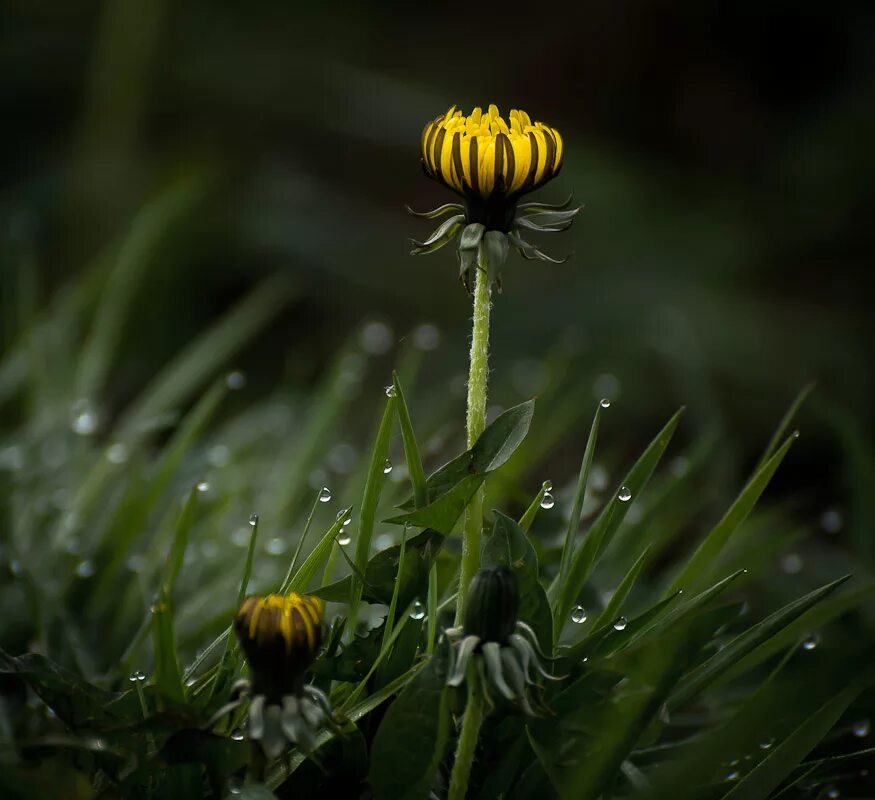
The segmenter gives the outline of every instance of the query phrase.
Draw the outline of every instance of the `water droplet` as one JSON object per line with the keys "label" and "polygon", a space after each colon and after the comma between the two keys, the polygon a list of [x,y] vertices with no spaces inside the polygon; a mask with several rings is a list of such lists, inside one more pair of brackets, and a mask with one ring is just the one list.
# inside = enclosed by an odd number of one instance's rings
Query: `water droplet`
{"label": "water droplet", "polygon": [[391,349],[393,342],[393,333],[391,328],[383,322],[379,321],[372,321],[365,324],[361,330],[360,339],[360,343],[363,350],[367,353],[373,355],[383,355]]}
{"label": "water droplet", "polygon": [[331,491],[327,486],[323,486],[320,491],[319,496],[319,502],[326,503],[330,501],[332,497]]}
{"label": "water droplet", "polygon": [[267,542],[265,546],[265,551],[271,555],[279,555],[285,552],[286,548],[286,544],[284,540],[278,537],[274,537]]}
{"label": "water droplet", "polygon": [[555,499],[553,495],[547,490],[543,495],[543,496],[540,502],[540,508],[548,510],[553,508],[555,504]]}
{"label": "water droplet", "polygon": [[774,737],[767,740],[762,741],[759,745],[760,749],[764,750],[768,750],[773,746],[775,742],[775,738]]}
{"label": "water droplet", "polygon": [[231,739],[235,741],[242,741],[244,738],[244,732],[238,728],[233,731],[231,735]]}
{"label": "water droplet", "polygon": [[127,446],[119,441],[110,445],[106,451],[106,458],[111,464],[118,465],[124,464],[128,459],[129,455]]}
{"label": "water droplet", "polygon": [[621,502],[628,502],[632,498],[632,494],[630,490],[625,486],[621,486],[620,491],[619,489],[618,497]]}
{"label": "water droplet", "polygon": [[336,520],[341,520],[343,518],[342,527],[346,527],[350,524],[352,520],[351,516],[346,516],[345,520],[344,518],[349,512],[345,509],[341,509],[336,516]]}
{"label": "water droplet", "polygon": [[804,563],[802,557],[796,553],[788,553],[781,557],[780,564],[782,570],[787,574],[797,574],[802,570]]}
{"label": "water droplet", "polygon": [[585,622],[587,618],[586,610],[580,605],[576,605],[573,609],[571,613],[571,621],[577,624],[581,624]]}
{"label": "water droplet", "polygon": [[384,463],[383,472],[384,474],[388,474],[392,472],[393,466],[390,460],[387,458]]}
{"label": "water droplet", "polygon": [[853,735],[859,738],[865,737],[869,735],[871,727],[869,719],[864,719],[854,723],[852,729]]}
{"label": "water droplet", "polygon": [[439,328],[431,323],[425,323],[416,327],[412,334],[413,342],[416,347],[425,351],[433,351],[439,346],[441,335]]}
{"label": "water droplet", "polygon": [[256,527],[259,521],[259,517],[257,513],[252,513],[249,518],[248,523],[251,527]]}
{"label": "water droplet", "polygon": [[88,400],[84,399],[80,399],[74,403],[71,412],[71,427],[74,433],[84,436],[90,436],[97,432],[99,424],[99,418],[97,413]]}
{"label": "water droplet", "polygon": [[345,546],[349,544],[351,540],[351,536],[347,533],[342,533],[337,539],[338,545]]}
{"label": "water droplet", "polygon": [[245,387],[247,380],[245,373],[239,370],[235,370],[227,374],[225,381],[227,387],[231,390],[239,390]]}
{"label": "water droplet", "polygon": [[618,631],[623,631],[627,627],[628,621],[624,616],[619,616],[613,624],[613,628]]}
{"label": "water droplet", "polygon": [[841,511],[835,507],[824,511],[820,517],[820,524],[823,530],[829,534],[836,534],[840,532],[843,526],[843,517]]}
{"label": "water droplet", "polygon": [[609,408],[611,404],[611,400],[607,397],[603,397],[599,402],[600,407],[605,409]]}
{"label": "water droplet", "polygon": [[141,682],[145,682],[147,675],[142,671],[138,670],[131,673],[129,677],[129,681],[134,683]]}
{"label": "water droplet", "polygon": [[553,488],[553,485],[551,480],[545,480],[542,485],[542,489],[543,488],[545,492],[552,492]]}
{"label": "water droplet", "polygon": [[210,490],[210,486],[209,482],[205,481],[200,481],[196,487],[198,492],[204,493]]}
{"label": "water droplet", "polygon": [[76,567],[76,573],[77,577],[85,579],[93,576],[96,569],[94,564],[89,560],[82,560]]}
{"label": "water droplet", "polygon": [[729,782],[738,780],[740,776],[739,770],[733,770],[727,774],[725,780]]}
{"label": "water droplet", "polygon": [[422,603],[418,600],[416,600],[413,605],[410,614],[410,618],[416,620],[420,620],[424,618],[426,613],[425,608]]}
{"label": "water droplet", "polygon": [[394,385],[387,385],[384,389],[386,396],[391,398],[396,396],[396,391]]}
{"label": "water droplet", "polygon": [[812,651],[818,646],[820,642],[820,638],[818,634],[813,633],[806,636],[802,641],[802,648],[807,651]]}

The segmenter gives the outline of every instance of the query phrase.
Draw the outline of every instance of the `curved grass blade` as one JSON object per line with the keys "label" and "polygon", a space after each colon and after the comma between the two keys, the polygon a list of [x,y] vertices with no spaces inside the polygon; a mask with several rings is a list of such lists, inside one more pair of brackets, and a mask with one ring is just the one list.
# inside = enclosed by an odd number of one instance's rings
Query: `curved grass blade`
{"label": "curved grass blade", "polygon": [[518,524],[524,532],[528,533],[541,506],[541,503],[550,486],[550,482],[544,482],[528,508],[520,519]]}
{"label": "curved grass blade", "polygon": [[326,532],[310,553],[301,566],[280,592],[284,594],[295,592],[302,593],[306,592],[309,585],[320,565],[328,556],[336,538],[348,516],[352,512],[352,507],[343,510],[334,523]]}
{"label": "curved grass blade", "polygon": [[408,470],[412,486],[415,508],[421,508],[427,504],[427,495],[426,480],[419,448],[413,429],[409,412],[397,372],[393,372],[393,385],[395,390],[396,406]]}
{"label": "curved grass blade", "polygon": [[650,548],[646,548],[624,577],[604,609],[594,622],[595,629],[606,623],[612,623],[616,619],[637,579],[647,562]]}
{"label": "curved grass blade", "polygon": [[760,470],[763,466],[775,453],[780,443],[788,434],[788,430],[800,408],[816,386],[816,382],[811,382],[804,387],[796,397],[781,420],[779,424],[768,443],[759,461],[754,469],[754,473]]}

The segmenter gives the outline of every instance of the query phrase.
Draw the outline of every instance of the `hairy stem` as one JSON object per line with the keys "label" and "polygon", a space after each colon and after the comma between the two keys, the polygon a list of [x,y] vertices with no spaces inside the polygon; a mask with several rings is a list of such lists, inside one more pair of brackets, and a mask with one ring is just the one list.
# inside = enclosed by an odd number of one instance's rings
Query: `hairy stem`
{"label": "hairy stem", "polygon": [[[476,273],[473,307],[473,327],[470,354],[467,406],[467,448],[471,448],[483,432],[486,422],[486,413],[490,312],[491,295],[485,257],[482,252]],[[457,599],[455,625],[461,625],[468,586],[479,566],[481,533],[483,520],[484,488],[480,487],[466,508],[462,548],[459,589]]]}
{"label": "hairy stem", "polygon": [[486,710],[481,685],[472,660],[470,664],[467,684],[468,690],[468,698],[463,718],[449,785],[448,800],[464,800],[467,790],[471,770],[481,727],[486,715]]}

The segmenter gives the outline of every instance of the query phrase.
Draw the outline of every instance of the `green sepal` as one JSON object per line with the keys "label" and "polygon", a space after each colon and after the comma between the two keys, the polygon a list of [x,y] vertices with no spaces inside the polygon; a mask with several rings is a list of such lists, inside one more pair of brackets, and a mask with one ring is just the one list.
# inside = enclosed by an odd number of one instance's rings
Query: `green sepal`
{"label": "green sepal", "polygon": [[482,269],[485,265],[490,286],[495,285],[501,292],[501,269],[506,261],[509,250],[509,243],[507,235],[499,231],[488,231],[484,236],[480,248],[479,265]]}
{"label": "green sepal", "polygon": [[574,198],[573,191],[564,202],[557,204],[549,204],[538,202],[537,201],[518,204],[517,208],[518,212],[529,213],[536,213],[546,211],[556,211],[564,209],[570,205]]}
{"label": "green sepal", "polygon": [[511,242],[525,259],[530,260],[539,260],[559,264],[565,263],[571,255],[561,259],[556,259],[545,254],[534,246],[522,240],[517,232],[511,232],[508,236]]}
{"label": "green sepal", "polygon": [[459,278],[468,293],[471,294],[473,290],[473,278],[477,260],[478,253],[478,249],[467,249],[463,250],[460,248],[457,252],[459,263]]}
{"label": "green sepal", "polygon": [[417,212],[408,205],[405,205],[407,212],[414,217],[428,219],[435,219],[452,212],[459,214],[464,213],[464,206],[459,203],[447,203],[426,212]]}
{"label": "green sepal", "polygon": [[411,254],[415,255],[433,252],[448,243],[458,232],[464,222],[464,215],[454,215],[440,225],[425,241],[421,242],[411,239],[413,247]]}
{"label": "green sepal", "polygon": [[464,227],[460,238],[459,251],[472,250],[476,251],[480,243],[484,236],[486,229],[484,225],[480,223],[472,223]]}

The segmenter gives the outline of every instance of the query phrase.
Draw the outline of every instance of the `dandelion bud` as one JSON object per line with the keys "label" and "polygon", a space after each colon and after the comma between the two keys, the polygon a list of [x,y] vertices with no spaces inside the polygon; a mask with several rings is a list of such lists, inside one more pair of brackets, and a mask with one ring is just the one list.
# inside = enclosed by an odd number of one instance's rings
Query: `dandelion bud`
{"label": "dandelion bud", "polygon": [[519,598],[516,577],[507,567],[500,567],[481,569],[476,573],[469,586],[464,618],[464,634],[476,636],[483,642],[497,642],[504,645],[514,632],[517,621]]}

